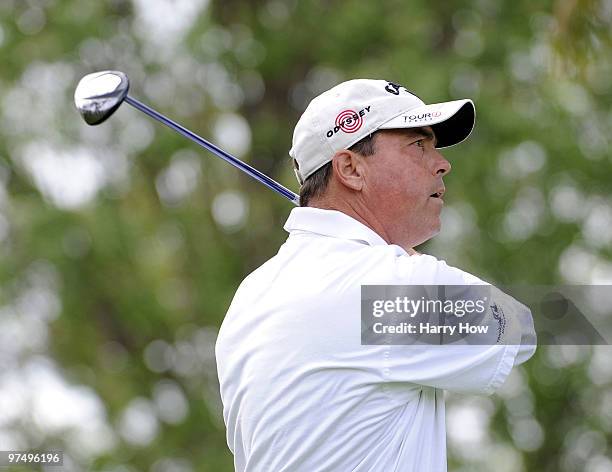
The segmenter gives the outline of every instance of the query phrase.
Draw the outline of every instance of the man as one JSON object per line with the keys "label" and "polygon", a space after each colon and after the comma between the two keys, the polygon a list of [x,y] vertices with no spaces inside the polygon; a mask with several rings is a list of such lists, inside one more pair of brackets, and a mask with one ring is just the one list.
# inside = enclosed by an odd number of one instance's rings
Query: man
{"label": "man", "polygon": [[[438,233],[445,189],[443,180],[452,166],[437,150],[461,142],[471,133],[476,115],[472,101],[464,100],[427,105],[404,87],[382,80],[351,80],[328,90],[312,101],[296,125],[291,153],[300,185],[301,207],[293,210],[284,228],[291,234],[277,255],[247,277],[239,287],[218,336],[216,354],[228,443],[234,455],[236,471],[354,471],[446,471],[444,390],[469,393],[491,393],[501,386],[513,366],[530,358],[536,347],[526,342],[534,336],[530,312],[521,305],[507,300],[500,292],[496,297],[507,316],[497,340],[485,345],[461,346],[407,345],[366,345],[361,342],[361,287],[365,285],[471,285],[485,282],[430,256],[419,254],[413,249]],[[492,316],[499,321],[499,309]]]}

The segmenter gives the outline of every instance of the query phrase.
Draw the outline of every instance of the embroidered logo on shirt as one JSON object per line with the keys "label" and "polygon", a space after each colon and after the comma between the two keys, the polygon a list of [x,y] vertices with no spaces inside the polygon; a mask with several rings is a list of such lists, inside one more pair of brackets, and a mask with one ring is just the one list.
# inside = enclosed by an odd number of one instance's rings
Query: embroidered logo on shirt
{"label": "embroidered logo on shirt", "polygon": [[498,323],[498,334],[496,342],[499,343],[504,333],[506,324],[506,318],[504,313],[502,309],[495,303],[490,306],[494,318]]}

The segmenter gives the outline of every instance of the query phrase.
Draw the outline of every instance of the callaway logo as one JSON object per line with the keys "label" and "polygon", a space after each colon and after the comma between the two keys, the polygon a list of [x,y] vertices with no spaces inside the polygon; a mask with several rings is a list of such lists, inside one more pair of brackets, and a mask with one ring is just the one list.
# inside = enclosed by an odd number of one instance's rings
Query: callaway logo
{"label": "callaway logo", "polygon": [[387,85],[385,86],[385,90],[390,93],[395,95],[399,95],[400,93],[400,89],[407,93],[417,96],[416,94],[409,90],[405,87],[393,82],[388,81]]}
{"label": "callaway logo", "polygon": [[349,109],[343,111],[338,114],[335,120],[335,126],[326,132],[326,136],[329,138],[340,131],[340,130],[346,133],[353,133],[360,129],[363,123],[363,118],[370,110],[371,106],[368,106],[356,112]]}

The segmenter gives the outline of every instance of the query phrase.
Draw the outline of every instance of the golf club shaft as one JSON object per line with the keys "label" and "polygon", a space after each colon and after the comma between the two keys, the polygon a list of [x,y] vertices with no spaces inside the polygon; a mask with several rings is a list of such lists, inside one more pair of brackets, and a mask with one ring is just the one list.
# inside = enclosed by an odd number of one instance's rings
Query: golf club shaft
{"label": "golf club shaft", "polygon": [[187,138],[193,141],[222,159],[241,170],[260,182],[283,196],[289,200],[295,205],[299,205],[299,196],[263,173],[240,160],[182,126],[139,101],[129,96],[125,96],[125,102],[176,131]]}

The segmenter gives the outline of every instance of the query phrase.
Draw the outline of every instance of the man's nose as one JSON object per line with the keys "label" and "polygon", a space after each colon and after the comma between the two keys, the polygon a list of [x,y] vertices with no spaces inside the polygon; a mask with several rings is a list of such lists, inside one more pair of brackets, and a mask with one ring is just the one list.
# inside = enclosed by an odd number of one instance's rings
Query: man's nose
{"label": "man's nose", "polygon": [[452,167],[449,161],[447,160],[436,150],[435,153],[436,153],[435,166],[435,175],[439,175],[443,176],[449,173]]}

